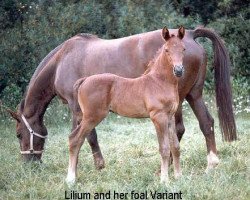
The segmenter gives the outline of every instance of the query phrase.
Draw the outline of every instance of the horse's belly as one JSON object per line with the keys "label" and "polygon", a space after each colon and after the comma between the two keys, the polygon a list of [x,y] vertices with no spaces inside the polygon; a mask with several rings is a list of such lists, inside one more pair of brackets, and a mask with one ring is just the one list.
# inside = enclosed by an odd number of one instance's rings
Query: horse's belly
{"label": "horse's belly", "polygon": [[148,118],[149,116],[147,112],[141,112],[143,111],[138,112],[134,112],[134,110],[122,109],[117,110],[119,111],[115,111],[111,109],[113,112],[125,117],[136,118]]}
{"label": "horse's belly", "polygon": [[199,78],[203,78],[206,69],[205,68],[204,62],[205,56],[204,49],[199,45],[192,41],[185,45],[187,45],[189,49],[184,58],[184,75],[180,78],[178,86],[180,101],[182,101],[187,95],[191,90],[196,83]]}
{"label": "horse's belly", "polygon": [[122,116],[134,118],[145,118],[149,117],[148,113],[145,106],[142,103],[134,101],[130,99],[132,101],[127,102],[123,101],[115,102],[111,103],[110,108],[110,110]]}

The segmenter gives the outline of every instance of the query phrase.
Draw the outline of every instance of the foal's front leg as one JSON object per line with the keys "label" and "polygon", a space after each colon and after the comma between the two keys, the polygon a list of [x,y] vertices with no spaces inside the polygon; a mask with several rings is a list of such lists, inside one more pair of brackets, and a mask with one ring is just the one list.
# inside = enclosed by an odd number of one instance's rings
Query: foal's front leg
{"label": "foal's front leg", "polygon": [[168,122],[169,122],[168,118],[166,114],[162,112],[153,112],[149,114],[152,121],[154,124],[157,134],[159,145],[159,151],[161,155],[161,182],[167,184],[169,183],[168,168],[170,160],[170,146],[169,137]]}

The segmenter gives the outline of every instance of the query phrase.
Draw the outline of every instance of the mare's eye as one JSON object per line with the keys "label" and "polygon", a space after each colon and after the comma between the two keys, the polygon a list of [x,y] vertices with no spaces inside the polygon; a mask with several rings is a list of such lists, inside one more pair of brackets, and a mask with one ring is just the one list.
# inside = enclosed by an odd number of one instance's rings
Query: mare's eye
{"label": "mare's eye", "polygon": [[18,139],[21,139],[21,134],[18,133],[16,136]]}
{"label": "mare's eye", "polygon": [[185,49],[184,47],[183,51],[187,50]]}

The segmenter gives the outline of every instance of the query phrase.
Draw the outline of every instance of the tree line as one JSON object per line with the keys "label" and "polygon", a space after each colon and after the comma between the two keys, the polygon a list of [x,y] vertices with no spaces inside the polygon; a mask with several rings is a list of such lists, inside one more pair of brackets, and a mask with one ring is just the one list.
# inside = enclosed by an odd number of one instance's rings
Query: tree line
{"label": "tree line", "polygon": [[[110,0],[39,0],[35,1],[31,0],[2,0],[0,6],[0,50],[1,54],[0,59],[0,97],[5,104],[14,108],[20,100],[33,73],[41,60],[53,49],[58,45],[67,39],[79,33],[91,33],[103,38],[117,38],[161,28],[165,25],[170,28],[176,28],[180,25],[184,25],[188,29],[193,29],[199,25],[203,25],[215,29],[225,41],[230,54],[232,65],[232,72],[234,91],[240,95],[249,95],[249,81],[250,73],[249,52],[250,40],[249,31],[250,17],[249,1],[241,0],[212,0],[208,1],[200,0],[121,0],[114,1]],[[206,81],[206,86],[209,91],[213,88],[213,74],[209,69]],[[200,40],[207,51],[210,58],[212,55],[211,43],[205,40]]]}

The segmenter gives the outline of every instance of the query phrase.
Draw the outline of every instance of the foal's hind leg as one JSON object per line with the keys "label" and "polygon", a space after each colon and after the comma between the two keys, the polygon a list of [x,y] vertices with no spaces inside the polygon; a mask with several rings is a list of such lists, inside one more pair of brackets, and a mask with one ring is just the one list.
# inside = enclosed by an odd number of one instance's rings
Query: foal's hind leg
{"label": "foal's hind leg", "polygon": [[[95,166],[97,170],[101,169],[105,167],[105,162],[100,149],[97,138],[97,134],[95,129],[93,129],[89,132],[91,133],[87,135],[87,139],[89,144],[91,148],[94,159]],[[75,102],[71,104],[73,105],[69,107],[73,108],[72,109],[73,113],[73,122],[72,131],[74,130],[81,121],[82,119],[82,113],[80,107],[78,103]]]}
{"label": "foal's hind leg", "polygon": [[67,176],[66,181],[68,184],[72,184],[75,182],[76,176],[77,165],[79,153],[81,147],[86,137],[95,126],[104,118],[105,118],[106,114],[105,115],[101,115],[93,117],[91,116],[86,117],[84,116],[79,126],[70,134],[69,139],[69,161],[68,172]]}
{"label": "foal's hind leg", "polygon": [[85,139],[85,137],[79,137],[81,138],[76,137],[83,131],[83,124],[81,124],[70,134],[69,139],[69,161],[68,172],[66,180],[67,184],[69,184],[70,185],[75,183],[76,175],[76,169],[78,161],[78,157],[80,149]]}
{"label": "foal's hind leg", "polygon": [[215,140],[214,131],[214,121],[207,109],[207,108],[203,100],[201,95],[197,97],[192,94],[187,97],[187,99],[195,114],[199,122],[200,128],[205,136],[207,148],[207,154],[208,152],[207,159],[208,164],[207,166],[207,170],[213,168],[218,165],[219,161],[219,159],[217,156],[217,152]]}

